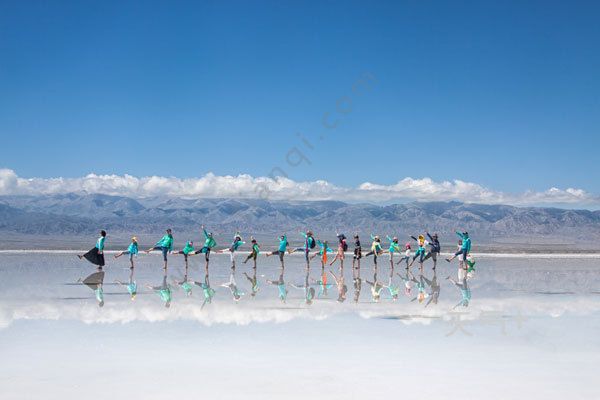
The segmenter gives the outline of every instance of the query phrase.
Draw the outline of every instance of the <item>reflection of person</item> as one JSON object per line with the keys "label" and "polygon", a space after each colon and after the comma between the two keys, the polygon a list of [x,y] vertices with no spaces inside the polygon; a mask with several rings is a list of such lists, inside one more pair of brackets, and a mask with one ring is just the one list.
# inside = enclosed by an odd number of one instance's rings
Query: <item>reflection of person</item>
{"label": "reflection of person", "polygon": [[377,274],[375,271],[374,276],[374,277],[372,282],[367,280],[362,279],[362,282],[366,282],[367,284],[371,286],[372,302],[379,302],[381,294],[381,292],[383,288],[384,287],[382,282],[378,281]]}
{"label": "reflection of person", "polygon": [[298,289],[300,289],[304,291],[304,297],[303,302],[307,304],[307,305],[311,305],[314,298],[315,293],[315,289],[309,286],[309,270],[307,269],[306,275],[305,277],[304,284],[295,284],[291,282],[288,282],[288,285]]}
{"label": "reflection of person", "polygon": [[411,299],[411,302],[416,300],[420,303],[422,303],[427,296],[428,296],[425,291],[425,285],[424,276],[421,274],[419,274],[419,280],[415,279],[415,276],[411,273],[413,272],[407,271],[411,278],[411,281],[414,282],[417,290],[417,295],[415,298]]}
{"label": "reflection of person", "polygon": [[[390,274],[388,284],[383,286],[388,289],[390,294],[390,298],[395,302],[398,298],[399,288],[400,290],[399,286],[393,284],[393,280],[394,270],[393,262],[391,262]],[[391,249],[390,252],[392,251]]]}
{"label": "reflection of person", "polygon": [[456,281],[449,276],[446,279],[450,280],[453,284],[461,290],[462,298],[462,299],[458,304],[453,307],[453,309],[459,307],[459,306],[468,307],[471,297],[471,292],[467,282],[466,276],[459,282]]}
{"label": "reflection of person", "polygon": [[133,237],[131,242],[128,247],[127,250],[121,252],[113,257],[118,258],[125,254],[126,254],[130,257],[129,258],[132,270],[134,267],[133,255],[137,256],[138,252],[138,245],[137,238]]}
{"label": "reflection of person", "polygon": [[232,268],[229,281],[230,282],[220,283],[216,285],[219,286],[229,288],[232,294],[234,300],[236,304],[238,303],[244,293],[240,292],[237,287],[237,284],[235,278],[235,268]]}
{"label": "reflection of person", "polygon": [[106,235],[106,231],[102,230],[100,232],[100,236],[97,241],[95,247],[86,253],[82,255],[77,255],[80,259],[84,258],[93,264],[98,265],[97,270],[100,272],[105,264],[103,249],[104,251],[104,244]]}
{"label": "reflection of person", "polygon": [[118,279],[113,280],[121,286],[125,286],[127,289],[131,297],[131,300],[134,301],[137,293],[137,287],[136,283],[133,279],[134,272],[134,268],[130,268],[130,273],[128,283],[124,283]]}
{"label": "reflection of person", "polygon": [[206,270],[204,282],[200,282],[192,280],[188,280],[189,283],[194,284],[201,287],[203,291],[205,297],[201,307],[202,310],[206,304],[207,303],[211,303],[215,293],[215,290],[210,287],[209,277],[208,270]]}
{"label": "reflection of person", "polygon": [[254,298],[259,290],[258,283],[256,275],[257,273],[257,269],[253,267],[253,275],[251,278],[246,272],[242,272],[246,277],[250,283],[251,287],[251,297]]}
{"label": "reflection of person", "polygon": [[284,268],[284,256],[288,245],[287,238],[287,233],[283,232],[285,233],[279,238],[279,246],[278,250],[266,254],[267,258],[272,255],[278,255],[281,263],[281,268]]}
{"label": "reflection of person", "polygon": [[339,277],[335,275],[335,273],[334,272],[330,270],[329,272],[334,279],[336,283],[338,291],[338,297],[337,301],[342,302],[346,300],[347,287],[344,283],[343,269],[344,268],[340,267],[340,272]]}
{"label": "reflection of person", "polygon": [[143,285],[155,291],[157,295],[159,295],[164,302],[165,303],[165,307],[169,308],[171,304],[172,296],[172,291],[170,286],[167,282],[167,271],[168,270],[164,269],[164,274],[162,283],[158,286],[153,286],[147,283]]}
{"label": "reflection of person", "polygon": [[328,292],[329,289],[335,285],[331,284],[327,284],[327,275],[324,271],[324,267],[323,265],[321,275],[319,280],[313,279],[315,278],[310,277],[311,281],[315,283],[319,286],[319,292],[317,293],[317,297],[326,296],[327,296]]}
{"label": "reflection of person", "polygon": [[171,282],[171,284],[175,284],[181,286],[184,290],[186,296],[191,296],[192,294],[193,283],[192,282],[188,280],[188,270],[187,266],[186,266],[184,278],[182,281],[175,281]]}
{"label": "reflection of person", "polygon": [[103,285],[104,277],[105,273],[103,271],[99,271],[90,275],[84,279],[80,279],[76,282],[84,284],[94,291],[95,296],[98,302],[99,307],[104,307],[103,292]]}
{"label": "reflection of person", "polygon": [[287,298],[288,291],[285,284],[284,275],[284,268],[282,268],[281,271],[279,278],[277,281],[269,280],[267,278],[266,282],[272,285],[274,285],[278,287],[279,295],[279,299],[283,302],[285,303]]}
{"label": "reflection of person", "polygon": [[173,238],[171,229],[170,228],[166,230],[166,233],[161,240],[156,243],[155,246],[145,251],[147,254],[155,250],[161,250],[163,256],[164,264],[164,268],[167,269],[167,257],[168,253],[172,251],[173,245]]}
{"label": "reflection of person", "polygon": [[437,274],[435,268],[434,271],[432,279],[430,281],[427,277],[423,276],[423,278],[429,287],[430,287],[429,298],[425,306],[426,307],[433,302],[433,304],[437,304],[438,302],[441,287],[438,281],[437,280]]}
{"label": "reflection of person", "polygon": [[403,280],[405,288],[405,294],[406,296],[410,296],[410,292],[412,287],[411,281],[412,282],[407,272],[406,276],[404,276],[399,273],[396,274]]}
{"label": "reflection of person", "polygon": [[353,276],[354,296],[353,300],[356,304],[358,302],[361,290],[361,287],[362,281],[360,277],[360,267],[355,269],[354,266],[352,270]]}

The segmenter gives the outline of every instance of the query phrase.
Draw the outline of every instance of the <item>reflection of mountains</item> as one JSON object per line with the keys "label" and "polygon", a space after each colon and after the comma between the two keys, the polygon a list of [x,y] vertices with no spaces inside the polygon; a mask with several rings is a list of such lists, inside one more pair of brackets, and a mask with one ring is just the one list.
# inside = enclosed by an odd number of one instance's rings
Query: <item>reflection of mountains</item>
{"label": "reflection of mountains", "polygon": [[575,237],[586,238],[586,247],[599,246],[595,243],[600,236],[600,211],[566,210],[551,208],[520,208],[498,205],[482,205],[447,202],[415,203],[380,206],[369,204],[349,204],[331,201],[306,202],[222,199],[201,199],[191,200],[159,197],[144,199],[136,199],[103,195],[68,194],[39,197],[25,196],[0,196],[0,231],[16,232],[41,235],[95,233],[97,220],[112,233],[136,231],[140,233],[162,231],[167,224],[180,232],[196,232],[200,223],[210,225],[213,229],[225,232],[240,230],[244,232],[293,232],[300,226],[313,226],[322,231],[353,230],[392,232],[403,230],[408,232],[419,231],[425,227],[449,235],[455,227],[467,229],[479,236],[500,237],[541,234],[545,235],[566,236],[571,242]]}

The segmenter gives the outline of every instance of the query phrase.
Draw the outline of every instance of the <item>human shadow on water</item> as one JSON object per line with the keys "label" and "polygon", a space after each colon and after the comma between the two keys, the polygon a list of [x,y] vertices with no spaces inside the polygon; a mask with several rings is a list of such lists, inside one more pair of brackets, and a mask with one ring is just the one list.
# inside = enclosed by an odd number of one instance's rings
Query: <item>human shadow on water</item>
{"label": "human shadow on water", "polygon": [[104,302],[103,285],[105,273],[104,271],[100,271],[92,274],[83,279],[80,278],[76,283],[82,283],[87,286],[94,291],[95,296],[98,302],[99,307],[104,307]]}
{"label": "human shadow on water", "polygon": [[207,303],[210,304],[212,303],[212,299],[215,294],[215,290],[210,286],[209,273],[208,268],[205,271],[205,277],[204,282],[191,280],[188,280],[189,283],[199,286],[203,290],[204,296],[204,300],[200,308],[203,309]]}
{"label": "human shadow on water", "polygon": [[134,301],[136,297],[137,293],[137,285],[134,279],[134,267],[131,267],[129,277],[127,283],[125,283],[119,279],[115,279],[114,282],[127,289],[128,292],[131,297],[131,300]]}

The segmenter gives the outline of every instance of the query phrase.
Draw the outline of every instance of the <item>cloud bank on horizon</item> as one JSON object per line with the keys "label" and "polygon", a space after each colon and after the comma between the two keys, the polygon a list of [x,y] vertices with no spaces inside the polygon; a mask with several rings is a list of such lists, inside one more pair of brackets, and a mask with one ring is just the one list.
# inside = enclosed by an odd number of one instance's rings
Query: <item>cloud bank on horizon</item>
{"label": "cloud bank on horizon", "polygon": [[173,196],[185,198],[260,198],[272,200],[330,200],[357,201],[381,203],[396,200],[435,201],[454,201],[485,204],[503,204],[517,206],[525,206],[545,204],[561,204],[579,206],[600,206],[600,195],[586,192],[580,189],[569,188],[565,189],[551,188],[542,192],[528,191],[517,193],[504,192],[484,187],[478,184],[459,180],[436,182],[429,178],[417,179],[407,177],[399,181],[394,185],[381,185],[365,182],[356,187],[340,187],[323,180],[308,182],[297,182],[287,178],[254,177],[244,174],[233,176],[219,176],[209,173],[201,177],[184,179],[155,176],[138,178],[130,175],[98,175],[92,174],[78,178],[20,178],[12,169],[0,169],[0,195],[44,195],[74,193],[102,194],[138,198],[157,196]]}

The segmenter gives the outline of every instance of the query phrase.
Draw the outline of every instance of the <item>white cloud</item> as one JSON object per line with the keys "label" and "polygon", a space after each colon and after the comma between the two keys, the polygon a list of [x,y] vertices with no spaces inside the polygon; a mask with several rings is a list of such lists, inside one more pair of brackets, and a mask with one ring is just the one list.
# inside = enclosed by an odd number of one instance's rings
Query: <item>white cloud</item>
{"label": "white cloud", "polygon": [[588,193],[580,189],[569,188],[565,189],[551,188],[543,192],[527,191],[519,193],[504,192],[487,188],[475,183],[459,180],[436,182],[429,178],[415,179],[408,177],[399,181],[394,185],[381,185],[365,182],[356,187],[341,187],[322,180],[310,182],[298,182],[285,178],[279,177],[275,180],[268,177],[255,177],[245,174],[234,176],[217,176],[211,173],[198,178],[181,179],[174,177],[163,177],[155,176],[138,178],[130,175],[98,175],[92,174],[79,178],[20,178],[12,169],[0,169],[0,195],[42,195],[77,192],[98,193],[138,198],[160,195],[175,196],[187,198],[210,198],[225,197],[266,198],[274,200],[330,200],[386,202],[396,199],[402,199],[424,201],[456,201],[487,204],[504,204],[520,206],[544,204],[562,204],[582,206],[600,206],[600,195]]}

